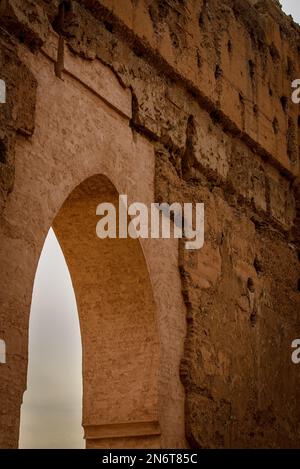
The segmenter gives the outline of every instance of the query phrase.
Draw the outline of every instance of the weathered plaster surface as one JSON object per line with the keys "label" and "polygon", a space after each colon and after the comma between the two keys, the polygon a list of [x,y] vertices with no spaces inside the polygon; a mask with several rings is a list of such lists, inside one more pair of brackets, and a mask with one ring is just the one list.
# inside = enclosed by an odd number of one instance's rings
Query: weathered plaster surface
{"label": "weathered plaster surface", "polygon": [[[135,263],[142,266],[148,296],[143,299],[156,319],[144,329],[159,357],[153,368],[155,378],[147,384],[151,397],[144,409],[149,424],[134,428],[139,433],[139,444],[127,429],[127,439],[123,440],[124,426],[111,415],[111,422],[89,422],[90,446],[97,446],[105,433],[109,447],[113,431],[120,445],[185,446],[184,426],[189,445],[197,447],[294,447],[299,445],[299,375],[297,367],[291,361],[291,343],[299,334],[299,213],[299,107],[291,102],[291,81],[299,76],[299,27],[283,14],[275,0],[167,0],[85,0],[68,2],[63,27],[58,25],[58,1],[7,0],[0,6],[2,76],[8,83],[8,104],[0,108],[1,230],[2,306],[0,331],[7,341],[9,364],[1,369],[4,374],[1,390],[6,397],[1,403],[2,446],[15,446],[17,441],[19,408],[26,380],[27,330],[32,285],[38,258],[48,229],[70,193],[86,179],[97,174],[104,174],[119,193],[127,193],[132,201],[205,202],[205,247],[198,252],[188,253],[173,240],[152,240],[133,246]],[[62,81],[54,73],[58,43],[65,44],[64,62],[60,56],[56,69],[62,71]],[[114,260],[109,249],[106,259],[109,266]],[[115,422],[118,426],[109,429],[102,425]],[[92,302],[94,287],[87,299]],[[62,223],[61,237],[67,231]]]}

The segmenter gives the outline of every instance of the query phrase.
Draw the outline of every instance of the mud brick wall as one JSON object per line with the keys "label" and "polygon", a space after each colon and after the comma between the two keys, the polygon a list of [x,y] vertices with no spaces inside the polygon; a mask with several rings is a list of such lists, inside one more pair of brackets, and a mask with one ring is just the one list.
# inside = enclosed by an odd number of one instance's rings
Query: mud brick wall
{"label": "mud brick wall", "polygon": [[88,61],[99,60],[111,68],[122,85],[132,92],[132,129],[146,136],[156,149],[156,202],[205,202],[205,243],[203,249],[189,253],[180,244],[180,271],[188,325],[185,352],[179,372],[186,391],[186,433],[190,446],[198,447],[292,447],[300,444],[300,371],[291,361],[291,343],[300,333],[300,271],[299,106],[291,102],[291,82],[300,76],[300,27],[282,12],[277,0],[86,0],[65,2],[63,26],[58,20],[59,1],[8,0],[0,2],[1,74],[11,89],[9,115],[0,115],[1,205],[13,187],[13,144],[16,131],[28,139],[34,130],[35,80],[15,52],[14,42],[24,42],[34,55],[46,43],[50,31],[54,29],[73,53]]}

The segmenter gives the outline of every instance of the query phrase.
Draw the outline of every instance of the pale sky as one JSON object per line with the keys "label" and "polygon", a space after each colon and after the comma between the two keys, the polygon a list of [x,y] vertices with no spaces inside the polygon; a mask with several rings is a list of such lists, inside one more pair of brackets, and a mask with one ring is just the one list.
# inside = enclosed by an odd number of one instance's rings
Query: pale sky
{"label": "pale sky", "polygon": [[40,259],[35,279],[30,317],[29,357],[28,384],[21,411],[21,425],[20,448],[79,448],[84,447],[83,433],[81,425],[82,395],[81,362],[81,339],[75,298],[68,269],[61,250],[52,228],[47,237]]}
{"label": "pale sky", "polygon": [[280,0],[280,2],[285,13],[289,15],[292,15],[293,19],[300,24],[300,0]]}
{"label": "pale sky", "polygon": [[[81,342],[79,324],[75,298],[69,273],[59,245],[51,228],[46,240],[39,263],[36,275],[33,293],[30,322],[28,385],[22,408],[21,421],[20,448],[84,448],[83,432],[81,425],[82,397],[81,358]],[[292,15],[295,21],[300,22],[300,0],[281,0],[282,5],[285,12]]]}

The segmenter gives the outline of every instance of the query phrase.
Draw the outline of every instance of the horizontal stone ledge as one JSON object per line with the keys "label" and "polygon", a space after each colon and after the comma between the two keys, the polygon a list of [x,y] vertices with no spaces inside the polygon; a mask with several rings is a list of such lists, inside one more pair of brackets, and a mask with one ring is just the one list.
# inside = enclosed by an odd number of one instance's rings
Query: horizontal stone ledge
{"label": "horizontal stone ledge", "polygon": [[88,440],[102,439],[111,438],[116,438],[148,436],[157,436],[161,435],[160,425],[158,421],[141,421],[143,422],[138,422],[116,423],[112,424],[90,425],[84,424],[84,438]]}

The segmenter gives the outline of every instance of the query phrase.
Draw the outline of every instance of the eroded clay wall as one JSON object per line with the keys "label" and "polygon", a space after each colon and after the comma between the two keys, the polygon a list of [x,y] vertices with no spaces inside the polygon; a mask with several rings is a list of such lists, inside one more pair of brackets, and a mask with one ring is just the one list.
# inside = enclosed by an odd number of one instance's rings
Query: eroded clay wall
{"label": "eroded clay wall", "polygon": [[[156,151],[156,202],[205,202],[205,244],[202,250],[189,253],[180,246],[180,270],[183,294],[187,311],[187,332],[185,353],[180,371],[186,392],[186,432],[190,445],[200,447],[290,447],[299,445],[299,370],[291,361],[291,341],[299,336],[300,277],[299,246],[299,106],[291,102],[291,82],[300,77],[299,56],[300,38],[299,27],[283,14],[276,0],[167,0],[86,0],[66,2],[63,20],[59,14],[58,1],[9,0],[1,3],[1,72],[16,96],[9,106],[9,115],[0,115],[3,132],[1,158],[1,183],[3,201],[13,189],[13,145],[15,132],[20,132],[28,139],[34,130],[34,104],[35,82],[30,70],[19,65],[22,58],[16,56],[16,44],[21,41],[34,53],[38,53],[54,29],[72,53],[86,61],[99,60],[111,68],[120,82],[132,95],[132,128],[148,139]],[[56,70],[63,69],[63,60],[59,56]]]}

